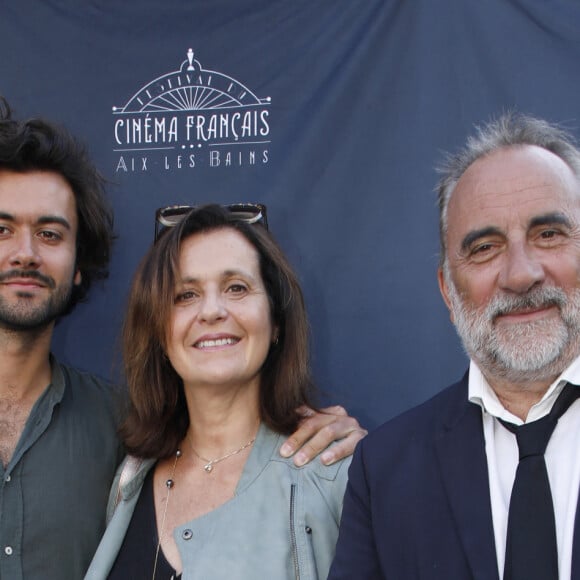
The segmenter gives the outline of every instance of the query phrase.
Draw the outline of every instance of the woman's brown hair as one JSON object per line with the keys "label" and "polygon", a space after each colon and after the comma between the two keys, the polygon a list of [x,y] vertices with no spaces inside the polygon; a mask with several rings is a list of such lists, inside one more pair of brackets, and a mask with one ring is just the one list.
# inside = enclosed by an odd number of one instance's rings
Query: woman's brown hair
{"label": "woman's brown hair", "polygon": [[286,434],[294,431],[300,419],[297,409],[302,405],[313,407],[314,388],[310,372],[308,342],[309,329],[303,296],[297,277],[281,250],[268,231],[261,225],[235,220],[229,210],[217,205],[207,205],[193,210],[180,224],[165,231],[144,257],[133,279],[122,336],[125,375],[129,393],[129,405],[121,431],[128,452],[141,457],[165,458],[175,453],[189,426],[189,418],[182,381],[165,355],[168,327],[173,307],[181,245],[184,240],[193,235],[230,227],[245,237],[258,253],[261,275],[268,295],[273,326],[278,329],[277,341],[272,345],[262,368],[260,378],[260,419],[275,431]]}

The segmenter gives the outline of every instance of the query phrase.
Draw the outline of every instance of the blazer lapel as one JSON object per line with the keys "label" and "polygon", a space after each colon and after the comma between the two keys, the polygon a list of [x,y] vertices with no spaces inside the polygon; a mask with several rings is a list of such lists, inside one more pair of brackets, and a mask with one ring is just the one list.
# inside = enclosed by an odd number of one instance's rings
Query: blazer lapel
{"label": "blazer lapel", "polygon": [[495,547],[486,457],[481,414],[481,408],[467,401],[467,374],[464,378],[465,388],[461,390],[461,399],[451,411],[449,418],[435,444],[443,482],[447,492],[450,505],[474,579],[479,580],[499,580]]}
{"label": "blazer lapel", "polygon": [[575,523],[573,539],[573,545],[571,573],[571,578],[580,578],[580,489],[579,494],[575,517]]}

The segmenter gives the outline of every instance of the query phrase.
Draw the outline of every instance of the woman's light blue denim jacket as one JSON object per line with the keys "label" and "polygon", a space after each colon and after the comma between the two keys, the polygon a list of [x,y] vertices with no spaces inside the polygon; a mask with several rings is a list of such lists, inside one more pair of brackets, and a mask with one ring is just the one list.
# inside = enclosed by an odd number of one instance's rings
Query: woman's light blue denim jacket
{"label": "woman's light blue denim jacket", "polygon": [[[174,537],[179,549],[183,567],[182,580],[254,580],[261,578],[272,580],[326,580],[334,553],[350,458],[329,466],[323,466],[318,458],[300,469],[289,459],[282,458],[278,451],[285,438],[262,425],[237,486],[234,497],[218,508],[175,529]],[[108,512],[112,517],[84,580],[102,580],[106,579],[121,546],[147,472],[155,465],[155,459],[141,462],[133,479],[120,487],[119,480],[124,463],[120,468],[112,488]]]}

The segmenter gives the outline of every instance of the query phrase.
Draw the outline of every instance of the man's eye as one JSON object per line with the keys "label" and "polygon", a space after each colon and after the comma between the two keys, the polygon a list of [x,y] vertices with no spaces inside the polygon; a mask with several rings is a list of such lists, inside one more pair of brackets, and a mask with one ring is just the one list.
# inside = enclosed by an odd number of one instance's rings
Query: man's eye
{"label": "man's eye", "polygon": [[559,232],[555,230],[551,229],[552,230],[546,230],[541,232],[541,237],[544,239],[551,239],[557,236]]}
{"label": "man's eye", "polygon": [[501,245],[497,243],[491,242],[483,242],[473,246],[469,251],[468,256],[469,259],[476,263],[480,262],[484,262],[493,258],[497,253],[500,249]]}
{"label": "man's eye", "polygon": [[56,241],[62,239],[62,236],[58,233],[53,231],[47,230],[39,232],[39,236],[43,239],[47,241]]}
{"label": "man's eye", "polygon": [[492,247],[493,247],[491,243],[483,243],[485,244],[480,244],[471,249],[471,253],[472,255],[484,253],[492,249]]}

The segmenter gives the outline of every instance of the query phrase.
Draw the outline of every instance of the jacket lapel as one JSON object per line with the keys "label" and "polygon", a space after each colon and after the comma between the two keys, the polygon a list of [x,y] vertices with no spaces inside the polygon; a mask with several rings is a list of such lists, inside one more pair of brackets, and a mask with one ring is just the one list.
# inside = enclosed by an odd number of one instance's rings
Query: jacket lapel
{"label": "jacket lapel", "polygon": [[580,489],[579,494],[575,518],[575,523],[573,539],[573,545],[571,574],[571,578],[580,578]]}
{"label": "jacket lapel", "polygon": [[478,580],[499,580],[493,530],[487,464],[481,414],[481,408],[467,401],[467,374],[463,380],[465,388],[460,391],[461,397],[451,411],[435,444],[443,482],[448,495],[448,499],[473,577]]}

